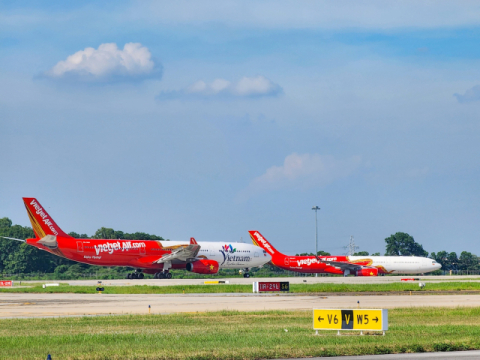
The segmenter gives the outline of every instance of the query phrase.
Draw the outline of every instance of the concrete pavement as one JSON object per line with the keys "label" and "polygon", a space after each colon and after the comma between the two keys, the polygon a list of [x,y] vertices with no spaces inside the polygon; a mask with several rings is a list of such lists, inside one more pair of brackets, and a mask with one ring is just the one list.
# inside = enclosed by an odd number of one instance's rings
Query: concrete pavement
{"label": "concrete pavement", "polygon": [[432,307],[455,307],[459,306],[474,307],[480,307],[480,296],[474,294],[470,295],[377,295],[363,296],[359,295],[333,296],[282,294],[168,294],[64,294],[0,293],[0,318],[97,315],[118,314],[148,314],[148,304],[152,313],[198,312],[226,310],[251,311],[274,310],[310,310],[314,308],[356,308],[358,300],[362,308]]}

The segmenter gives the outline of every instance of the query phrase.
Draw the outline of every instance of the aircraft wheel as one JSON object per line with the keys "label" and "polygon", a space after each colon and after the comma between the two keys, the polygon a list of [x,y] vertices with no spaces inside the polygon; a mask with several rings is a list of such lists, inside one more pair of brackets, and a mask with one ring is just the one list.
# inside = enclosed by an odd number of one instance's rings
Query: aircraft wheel
{"label": "aircraft wheel", "polygon": [[144,279],[144,274],[143,273],[139,273],[138,275],[138,279]]}
{"label": "aircraft wheel", "polygon": [[132,279],[132,275],[130,272],[127,276],[127,279]]}
{"label": "aircraft wheel", "polygon": [[138,279],[138,274],[137,273],[133,273],[132,275],[132,279]]}
{"label": "aircraft wheel", "polygon": [[158,273],[155,273],[154,275],[154,279],[158,279]]}
{"label": "aircraft wheel", "polygon": [[244,278],[249,278],[250,276],[250,274],[249,273],[245,273],[244,276]]}
{"label": "aircraft wheel", "polygon": [[161,273],[158,273],[158,278],[160,279],[164,279],[165,278],[165,274],[163,272],[159,272]]}
{"label": "aircraft wheel", "polygon": [[166,276],[167,279],[172,279],[172,274],[171,273],[167,273]]}

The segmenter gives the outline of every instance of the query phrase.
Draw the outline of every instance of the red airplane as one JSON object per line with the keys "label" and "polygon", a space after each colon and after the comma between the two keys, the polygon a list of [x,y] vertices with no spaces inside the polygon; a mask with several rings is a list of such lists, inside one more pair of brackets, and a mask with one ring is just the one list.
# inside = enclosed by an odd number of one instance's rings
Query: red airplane
{"label": "red airplane", "polygon": [[[109,266],[123,266],[135,268],[135,272],[127,275],[129,279],[144,278],[144,273],[155,274],[155,278],[173,278],[168,269],[186,269],[195,273],[208,274],[218,273],[219,264],[216,260],[212,260],[203,255],[198,256],[201,246],[192,237],[189,245],[181,242],[165,241],[163,245],[161,241],[145,240],[81,239],[77,239],[63,232],[47,212],[35,198],[23,198],[36,238],[23,240],[11,238],[7,239],[23,241],[40,249],[71,260],[92,265]],[[169,246],[164,246],[165,242]]]}
{"label": "red airplane", "polygon": [[254,244],[261,247],[269,253],[272,257],[272,264],[283,269],[303,273],[324,273],[344,275],[367,276],[377,276],[380,274],[415,274],[431,272],[440,269],[441,265],[434,260],[428,258],[412,256],[305,256],[288,256],[279,252],[257,231],[248,231]]}

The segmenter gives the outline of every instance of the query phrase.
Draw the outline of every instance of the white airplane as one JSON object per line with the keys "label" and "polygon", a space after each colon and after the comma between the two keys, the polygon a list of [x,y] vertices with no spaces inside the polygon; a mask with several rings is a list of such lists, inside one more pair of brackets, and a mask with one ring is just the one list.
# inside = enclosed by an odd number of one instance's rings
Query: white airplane
{"label": "white airplane", "polygon": [[[166,241],[161,244],[165,247],[173,248],[178,247],[178,252],[174,250],[171,254],[162,256],[163,271],[155,274],[155,278],[172,278],[168,272],[169,268],[184,268],[188,271],[197,273],[210,274],[216,273],[221,269],[241,269],[245,278],[250,278],[249,270],[254,267],[261,267],[272,259],[268,253],[260,247],[251,244],[241,243],[232,243],[228,244],[217,242],[198,242],[192,237],[189,244],[199,246],[199,250],[195,257],[197,261],[189,262],[177,253],[185,251],[185,242],[173,241]],[[187,258],[191,257],[190,253]]]}
{"label": "white airplane", "polygon": [[346,256],[342,255],[334,256],[289,256],[278,252],[256,229],[249,232],[254,244],[260,246],[272,256],[272,264],[282,269],[304,273],[327,273],[343,275],[368,276],[376,276],[386,274],[421,274],[431,272],[440,269],[441,265],[434,260],[429,258],[410,256]]}

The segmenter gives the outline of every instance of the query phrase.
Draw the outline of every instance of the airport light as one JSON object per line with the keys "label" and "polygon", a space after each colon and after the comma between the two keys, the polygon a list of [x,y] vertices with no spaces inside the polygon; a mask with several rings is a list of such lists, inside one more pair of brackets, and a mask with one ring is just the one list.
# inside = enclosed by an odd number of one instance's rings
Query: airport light
{"label": "airport light", "polygon": [[318,254],[318,233],[317,216],[317,211],[321,209],[320,207],[316,206],[312,207],[312,210],[315,210],[315,221],[316,227],[315,240],[316,238],[315,245],[315,256],[319,255]]}

